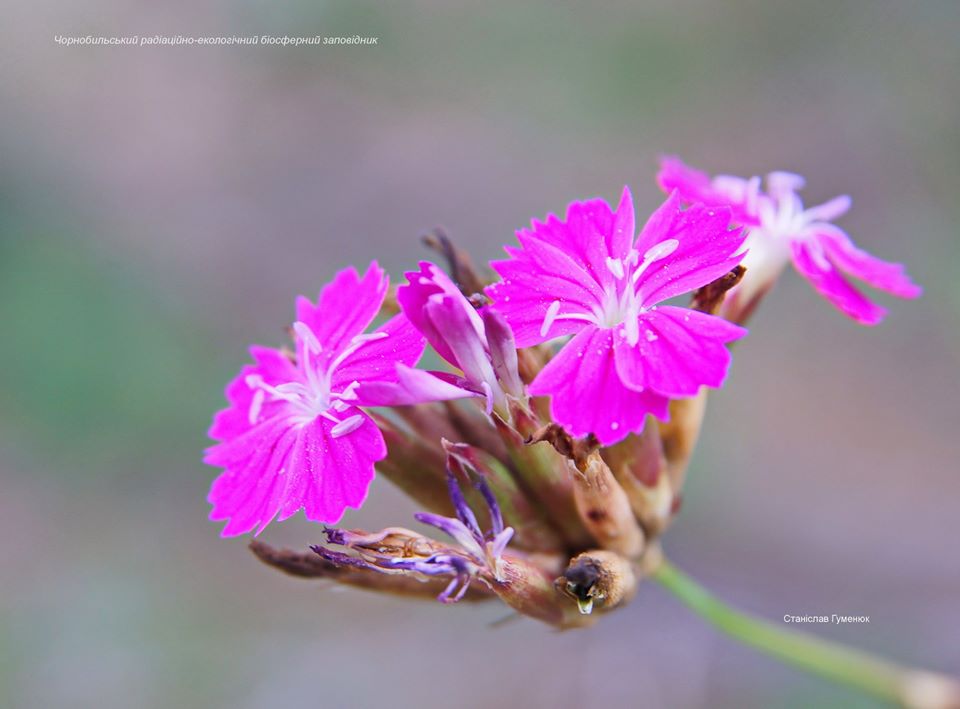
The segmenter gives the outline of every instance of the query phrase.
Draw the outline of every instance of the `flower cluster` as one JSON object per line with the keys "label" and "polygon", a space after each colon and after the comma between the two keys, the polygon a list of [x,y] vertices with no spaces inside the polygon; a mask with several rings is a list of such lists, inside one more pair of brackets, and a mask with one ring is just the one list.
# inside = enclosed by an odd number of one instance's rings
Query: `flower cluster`
{"label": "flower cluster", "polygon": [[[506,258],[489,264],[497,279],[484,279],[443,235],[436,237],[452,274],[425,260],[394,292],[376,261],[362,275],[351,267],[337,274],[314,301],[298,298],[289,349],[254,346],[248,363],[226,389],[227,407],[214,416],[205,463],[224,469],[209,490],[212,520],[224,521],[223,537],[263,531],[274,519],[284,520],[302,509],[309,520],[336,525],[348,507],[362,506],[376,469],[428,509],[415,518],[451,537],[452,544],[397,526],[375,533],[326,527],[326,544],[314,546],[311,559],[257,542],[254,549],[263,560],[287,571],[395,593],[432,593],[445,602],[498,596],[517,611],[561,627],[581,624],[594,609],[609,609],[628,599],[645,568],[656,563],[659,539],[679,507],[684,474],[702,423],[706,391],[723,385],[731,365],[730,344],[746,335],[743,325],[788,260],[844,313],[864,324],[878,323],[885,312],[849,285],[840,270],[900,297],[916,297],[921,292],[900,267],[869,256],[830,222],[850,208],[845,196],[805,210],[796,193],[804,181],[790,173],[771,172],[762,191],[760,178],[709,177],[669,157],[657,177],[669,196],[638,229],[631,192],[625,188],[615,209],[599,198],[570,204],[563,218],[550,215],[517,232],[517,245],[505,246]],[[447,366],[438,371],[417,367],[427,344]],[[687,307],[674,300],[691,294]],[[393,315],[371,331],[373,321]]]}

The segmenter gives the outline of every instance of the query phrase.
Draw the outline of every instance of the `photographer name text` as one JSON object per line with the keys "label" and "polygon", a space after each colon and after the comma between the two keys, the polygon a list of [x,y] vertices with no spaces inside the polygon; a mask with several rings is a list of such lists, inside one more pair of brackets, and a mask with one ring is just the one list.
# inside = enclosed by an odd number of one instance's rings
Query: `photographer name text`
{"label": "photographer name text", "polygon": [[783,617],[783,622],[789,624],[833,624],[837,625],[848,624],[866,624],[870,623],[870,615],[839,615],[835,614],[825,615],[795,615],[785,614]]}

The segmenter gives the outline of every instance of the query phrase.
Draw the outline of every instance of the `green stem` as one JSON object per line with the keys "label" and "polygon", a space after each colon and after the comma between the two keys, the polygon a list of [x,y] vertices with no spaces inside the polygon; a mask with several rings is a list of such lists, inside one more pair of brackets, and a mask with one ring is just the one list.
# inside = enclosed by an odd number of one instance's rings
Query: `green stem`
{"label": "green stem", "polygon": [[663,560],[653,575],[654,579],[692,610],[722,632],[770,656],[809,672],[872,694],[883,699],[910,707],[955,707],[960,701],[960,687],[952,678],[905,668],[863,652],[801,632],[780,627],[775,624],[748,615],[725,604],[668,561]]}

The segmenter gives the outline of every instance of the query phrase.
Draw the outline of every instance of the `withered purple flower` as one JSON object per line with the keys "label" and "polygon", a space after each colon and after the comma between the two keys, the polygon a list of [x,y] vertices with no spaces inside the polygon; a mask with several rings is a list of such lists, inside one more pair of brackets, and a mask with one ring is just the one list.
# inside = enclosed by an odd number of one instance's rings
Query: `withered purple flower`
{"label": "withered purple flower", "polygon": [[[447,471],[447,488],[456,513],[456,518],[425,512],[415,514],[416,519],[445,533],[458,544],[454,547],[443,546],[409,530],[394,527],[377,534],[363,534],[337,529],[325,529],[328,543],[346,547],[356,552],[358,561],[346,561],[365,565],[371,569],[385,572],[403,571],[428,577],[449,577],[450,581],[437,598],[443,602],[456,602],[464,596],[473,580],[480,577],[492,582],[502,581],[501,557],[515,530],[505,526],[496,498],[485,480],[479,478],[474,482],[486,505],[492,528],[487,535],[482,532],[476,516],[469,506],[452,471]],[[314,551],[327,558],[344,564],[343,556],[331,557],[326,547],[314,546]],[[398,547],[395,540],[406,537],[404,543]],[[395,543],[385,543],[389,539]]]}

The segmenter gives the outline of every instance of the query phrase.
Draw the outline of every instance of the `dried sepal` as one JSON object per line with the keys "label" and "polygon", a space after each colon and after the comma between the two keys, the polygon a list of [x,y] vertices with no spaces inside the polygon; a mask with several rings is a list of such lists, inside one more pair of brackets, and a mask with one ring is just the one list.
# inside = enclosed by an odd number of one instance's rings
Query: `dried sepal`
{"label": "dried sepal", "polygon": [[[248,547],[260,561],[289,575],[304,578],[325,579],[351,587],[395,595],[429,599],[435,598],[443,589],[446,582],[434,580],[423,580],[407,575],[390,575],[359,566],[346,558],[331,556],[322,556],[312,552],[303,552],[274,547],[259,540],[252,540]],[[463,600],[471,601],[488,600],[493,596],[485,587],[477,586],[472,588],[464,595]]]}

